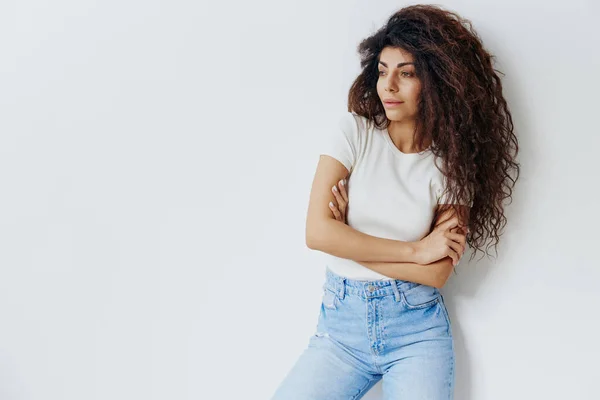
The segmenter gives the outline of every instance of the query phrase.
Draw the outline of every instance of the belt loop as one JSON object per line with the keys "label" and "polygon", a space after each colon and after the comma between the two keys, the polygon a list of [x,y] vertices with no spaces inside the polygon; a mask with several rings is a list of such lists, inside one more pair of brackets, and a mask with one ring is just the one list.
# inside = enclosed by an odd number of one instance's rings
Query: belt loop
{"label": "belt loop", "polygon": [[345,295],[345,278],[343,278],[339,281],[338,282],[338,294],[339,298],[343,300]]}
{"label": "belt loop", "polygon": [[398,280],[392,280],[391,285],[392,283],[392,288],[394,292],[395,299],[398,303],[401,299],[400,294],[398,287],[399,283]]}

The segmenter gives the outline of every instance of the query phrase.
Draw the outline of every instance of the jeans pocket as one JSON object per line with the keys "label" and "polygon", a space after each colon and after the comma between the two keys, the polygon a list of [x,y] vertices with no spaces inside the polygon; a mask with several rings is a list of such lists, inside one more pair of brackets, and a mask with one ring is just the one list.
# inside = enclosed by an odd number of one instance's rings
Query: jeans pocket
{"label": "jeans pocket", "polygon": [[401,292],[401,298],[408,309],[418,309],[432,306],[439,302],[440,298],[440,293],[438,289],[432,286],[419,284],[407,290]]}
{"label": "jeans pocket", "polygon": [[324,308],[331,310],[336,310],[337,308],[337,296],[334,292],[327,288],[324,288],[322,298],[322,304]]}

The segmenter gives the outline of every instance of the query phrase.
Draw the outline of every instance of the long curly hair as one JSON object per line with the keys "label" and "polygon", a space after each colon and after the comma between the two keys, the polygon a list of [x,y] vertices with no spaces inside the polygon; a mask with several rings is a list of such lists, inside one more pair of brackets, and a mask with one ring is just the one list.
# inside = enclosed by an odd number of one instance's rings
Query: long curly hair
{"label": "long curly hair", "polygon": [[348,110],[364,117],[380,129],[386,129],[390,124],[377,91],[379,57],[384,47],[389,46],[402,49],[414,56],[416,76],[422,81],[416,121],[415,142],[421,147],[427,138],[432,139],[430,151],[443,162],[440,170],[446,179],[445,193],[451,203],[468,199],[471,207],[457,207],[457,211],[468,223],[467,243],[475,250],[470,259],[491,239],[497,253],[497,246],[506,222],[503,203],[506,198],[512,198],[512,189],[518,178],[520,165],[515,161],[518,150],[518,142],[513,130],[512,117],[502,91],[502,84],[498,74],[503,74],[492,66],[493,55],[484,49],[480,38],[469,21],[452,12],[433,5],[413,5],[402,8],[391,16],[383,27],[359,44],[358,49],[362,71],[352,84],[348,97]]}

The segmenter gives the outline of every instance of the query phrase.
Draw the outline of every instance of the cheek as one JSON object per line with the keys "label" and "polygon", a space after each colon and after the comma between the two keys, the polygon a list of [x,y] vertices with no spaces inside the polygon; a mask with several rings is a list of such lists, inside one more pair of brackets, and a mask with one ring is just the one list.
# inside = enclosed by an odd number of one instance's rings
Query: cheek
{"label": "cheek", "polygon": [[384,90],[383,84],[382,83],[380,79],[377,83],[376,88],[377,93],[381,101],[382,95],[383,95],[385,91]]}
{"label": "cheek", "polygon": [[403,98],[408,102],[415,104],[418,100],[420,93],[420,86],[418,85],[408,84],[401,87],[400,88],[400,93]]}
{"label": "cheek", "polygon": [[420,83],[416,83],[410,86],[410,94],[412,99],[416,101],[419,97],[421,91],[421,87]]}

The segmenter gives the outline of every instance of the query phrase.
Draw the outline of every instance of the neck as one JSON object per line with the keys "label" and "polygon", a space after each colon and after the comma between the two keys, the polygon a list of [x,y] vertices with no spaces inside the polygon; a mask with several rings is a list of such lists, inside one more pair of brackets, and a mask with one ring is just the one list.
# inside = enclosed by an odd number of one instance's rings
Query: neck
{"label": "neck", "polygon": [[430,140],[426,140],[424,144],[425,147],[421,149],[416,148],[415,137],[416,125],[413,119],[408,121],[390,121],[388,128],[389,135],[396,147],[401,151],[405,153],[411,153],[420,152],[429,147],[430,143]]}

